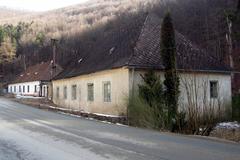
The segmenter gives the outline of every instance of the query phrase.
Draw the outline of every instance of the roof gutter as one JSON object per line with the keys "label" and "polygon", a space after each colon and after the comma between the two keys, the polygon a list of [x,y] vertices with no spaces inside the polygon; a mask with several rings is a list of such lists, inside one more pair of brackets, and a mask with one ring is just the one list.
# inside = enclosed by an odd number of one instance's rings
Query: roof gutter
{"label": "roof gutter", "polygon": [[[218,70],[198,70],[182,69],[177,69],[177,71],[182,72],[195,72],[210,73],[218,73],[227,74],[236,73],[240,73],[240,72],[235,72],[228,70],[230,71]],[[129,65],[128,68],[143,69],[148,69],[152,68],[151,69],[164,71],[164,69],[163,69],[158,66],[145,66],[133,65]]]}

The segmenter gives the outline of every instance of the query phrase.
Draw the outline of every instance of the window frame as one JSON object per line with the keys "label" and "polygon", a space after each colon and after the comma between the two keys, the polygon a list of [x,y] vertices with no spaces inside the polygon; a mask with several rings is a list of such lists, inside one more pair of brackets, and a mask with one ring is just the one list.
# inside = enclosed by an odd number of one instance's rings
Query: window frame
{"label": "window frame", "polygon": [[[103,84],[103,102],[106,102],[107,103],[112,101],[112,91],[111,82],[109,81],[104,81]],[[109,87],[111,88],[107,88],[107,92],[106,94],[105,90],[106,92],[105,87],[107,85],[111,86]]]}
{"label": "window frame", "polygon": [[[216,80],[212,80],[209,82],[210,84],[209,83],[210,87],[210,97],[211,99],[215,99],[219,97],[219,82]],[[213,85],[215,86],[212,86]]]}
{"label": "window frame", "polygon": [[22,88],[20,84],[19,86],[19,93],[23,92],[22,91]]}
{"label": "window frame", "polygon": [[[87,86],[87,101],[92,102],[94,101],[94,83],[88,83]],[[92,89],[90,93],[90,88],[88,87],[91,87],[92,85]],[[90,94],[91,92],[91,96]]]}
{"label": "window frame", "polygon": [[60,88],[58,87],[56,87],[56,98],[59,99],[60,98],[59,94],[60,96]]}
{"label": "window frame", "polygon": [[79,91],[78,98],[80,102],[81,100],[81,86],[79,84],[78,87],[77,86],[78,89],[78,93]]}
{"label": "window frame", "polygon": [[71,96],[72,100],[76,100],[77,98],[77,85],[75,84],[71,86]]}
{"label": "window frame", "polygon": [[68,98],[68,94],[67,93],[68,88],[69,87],[65,86],[63,88],[63,98],[66,100]]}

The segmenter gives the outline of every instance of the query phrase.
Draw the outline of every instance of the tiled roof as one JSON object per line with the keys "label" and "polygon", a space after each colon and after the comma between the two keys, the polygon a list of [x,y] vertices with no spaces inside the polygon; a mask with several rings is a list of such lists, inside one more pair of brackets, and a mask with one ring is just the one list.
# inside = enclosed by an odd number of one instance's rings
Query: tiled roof
{"label": "tiled roof", "polygon": [[28,67],[26,70],[16,77],[16,79],[11,83],[33,82],[31,81],[49,81],[63,70],[62,69],[59,65],[56,65],[55,71],[53,73],[52,66],[52,62],[42,62],[42,63],[32,66]]}
{"label": "tiled roof", "polygon": [[[92,47],[90,51],[81,53],[83,54],[78,59],[74,59],[72,64],[60,74],[53,79],[56,79],[68,78],[72,77],[95,72],[102,70],[110,69],[125,66],[140,68],[149,68],[164,69],[161,59],[160,52],[160,40],[161,22],[160,18],[153,14],[149,14],[148,16],[141,16],[122,26],[114,32],[107,34],[102,40],[98,42]],[[200,49],[180,33],[176,31],[177,63],[177,67],[178,69],[198,71],[229,71],[230,68],[220,63],[204,51]]]}
{"label": "tiled roof", "polygon": [[[164,69],[161,57],[160,50],[161,21],[159,19],[156,15],[152,14],[147,17],[141,34],[137,43],[132,57],[128,65],[134,66],[141,67],[154,67],[157,69]],[[190,41],[187,38],[177,31],[175,31],[176,50],[177,62],[177,69],[181,70],[204,71],[227,71],[231,68],[229,68],[212,57],[211,54],[207,54],[207,52],[201,49]]]}
{"label": "tiled roof", "polygon": [[139,36],[142,27],[145,20],[146,15],[140,16],[126,24],[122,24],[110,32],[106,32],[103,37],[100,38],[92,47],[87,50],[83,51],[79,57],[72,60],[72,64],[61,73],[55,79],[67,78],[98,71],[103,70],[109,69],[116,68],[127,65],[131,55],[133,53],[133,49]]}

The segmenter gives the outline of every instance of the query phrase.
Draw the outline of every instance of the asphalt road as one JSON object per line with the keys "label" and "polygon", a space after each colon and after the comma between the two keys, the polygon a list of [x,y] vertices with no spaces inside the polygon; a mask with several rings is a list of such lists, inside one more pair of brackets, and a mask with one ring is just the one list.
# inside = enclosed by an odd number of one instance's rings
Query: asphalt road
{"label": "asphalt road", "polygon": [[28,106],[16,103],[0,97],[0,160],[103,160],[107,159],[112,160],[240,160],[240,144],[236,144],[186,136],[170,134],[118,125],[109,124],[92,120],[87,120],[83,118],[78,118],[38,109]]}

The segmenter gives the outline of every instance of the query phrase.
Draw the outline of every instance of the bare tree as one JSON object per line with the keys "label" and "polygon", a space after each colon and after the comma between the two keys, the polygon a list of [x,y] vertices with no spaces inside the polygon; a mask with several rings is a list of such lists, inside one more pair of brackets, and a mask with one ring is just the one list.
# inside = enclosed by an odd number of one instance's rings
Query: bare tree
{"label": "bare tree", "polygon": [[[215,123],[225,118],[226,117],[225,112],[228,106],[226,100],[221,94],[217,93],[216,97],[210,97],[209,93],[210,89],[210,76],[203,75],[196,73],[183,73],[180,77],[182,98],[181,96],[180,101],[181,108],[186,112],[188,124],[186,125],[190,133],[197,134],[208,135],[213,127],[214,127]],[[220,92],[222,88],[222,84],[217,83],[217,91]]]}

